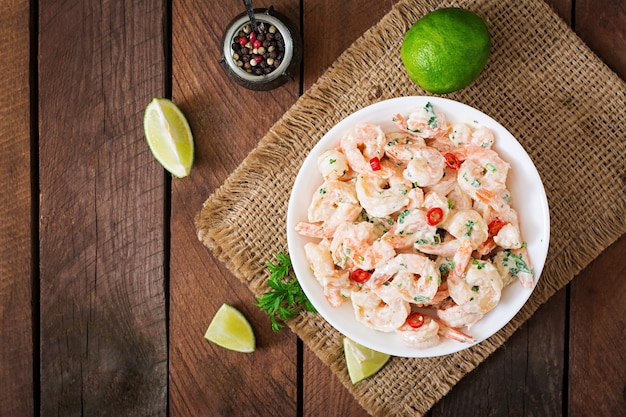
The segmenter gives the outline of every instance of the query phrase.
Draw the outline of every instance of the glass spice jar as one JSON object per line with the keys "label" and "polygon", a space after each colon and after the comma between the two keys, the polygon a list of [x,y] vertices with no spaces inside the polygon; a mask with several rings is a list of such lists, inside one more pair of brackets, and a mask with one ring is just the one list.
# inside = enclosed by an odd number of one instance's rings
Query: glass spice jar
{"label": "glass spice jar", "polygon": [[253,30],[247,13],[242,13],[233,19],[228,26],[223,36],[221,62],[229,77],[244,87],[253,90],[270,90],[282,85],[292,78],[299,65],[302,58],[302,41],[297,29],[287,18],[270,7],[266,9],[254,9],[254,13],[257,24],[257,30]]}

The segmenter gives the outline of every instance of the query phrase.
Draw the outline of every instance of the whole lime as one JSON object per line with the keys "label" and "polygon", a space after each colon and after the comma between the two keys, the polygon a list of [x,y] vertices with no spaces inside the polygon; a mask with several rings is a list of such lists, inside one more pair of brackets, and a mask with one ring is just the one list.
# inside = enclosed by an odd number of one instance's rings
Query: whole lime
{"label": "whole lime", "polygon": [[458,8],[442,8],[429,13],[422,17],[412,26],[406,34],[401,47],[401,58],[404,66],[410,78],[425,90],[432,93],[443,94],[454,92],[467,86],[475,80],[484,68],[490,55],[491,41],[487,25],[482,18],[470,11]]}

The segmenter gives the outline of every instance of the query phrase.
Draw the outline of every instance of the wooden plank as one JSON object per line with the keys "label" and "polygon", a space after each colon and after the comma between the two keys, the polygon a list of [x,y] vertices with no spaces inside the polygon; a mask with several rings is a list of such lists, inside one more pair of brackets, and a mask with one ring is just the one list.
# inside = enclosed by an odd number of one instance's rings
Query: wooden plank
{"label": "wooden plank", "polygon": [[39,3],[39,103],[40,171],[41,405],[41,415],[165,415],[167,406],[167,344],[164,272],[164,172],[152,156],[145,142],[142,126],[143,110],[153,96],[163,94],[165,85],[164,26],[165,1],[156,0],[139,2],[55,1]]}
{"label": "wooden plank", "polygon": [[577,0],[575,14],[575,31],[587,45],[615,72],[626,81],[626,54],[625,50],[626,40],[626,2],[609,0]]}
{"label": "wooden plank", "polygon": [[[227,270],[197,239],[194,221],[207,197],[218,188],[252,150],[271,127],[297,99],[300,91],[299,77],[279,88],[265,92],[248,90],[236,84],[228,78],[220,64],[222,35],[230,21],[244,9],[240,0],[207,3],[199,0],[173,1],[172,24],[173,101],[179,104],[189,119],[195,137],[196,157],[193,170],[188,178],[172,180],[171,226],[170,383],[170,412],[172,416],[206,415],[295,416],[297,412],[297,337],[287,329],[277,334],[272,332],[268,317],[255,306],[255,300],[249,289]],[[251,354],[231,352],[203,340],[203,335],[216,311],[222,303],[229,303],[243,312],[252,324],[257,338],[257,351]],[[254,1],[257,8],[272,6],[298,25],[300,20],[298,1]],[[268,253],[267,260],[275,255]]]}
{"label": "wooden plank", "polygon": [[569,379],[569,398],[568,415],[573,417],[594,415],[613,416],[623,416],[626,412],[626,335],[624,331],[624,321],[626,317],[626,282],[623,278],[626,273],[626,263],[623,258],[626,253],[626,235],[606,250],[583,271],[571,284],[570,346],[569,359],[570,368]]}
{"label": "wooden plank", "polygon": [[[623,278],[626,271],[624,256],[626,252],[626,237],[622,237],[595,260],[570,284],[571,290],[569,372],[569,397],[568,416],[605,415],[626,415],[626,364],[624,322],[626,315],[626,282]],[[622,78],[626,80],[626,3],[608,0],[598,1],[576,1],[575,22],[575,31],[602,60]]]}
{"label": "wooden plank", "polygon": [[[306,65],[303,75],[304,90],[310,88],[339,55],[368,29],[379,21],[391,8],[394,2],[383,2],[372,0],[361,2],[339,2],[331,0],[312,1],[304,0],[303,14],[303,36],[306,47],[304,51],[304,61]],[[303,407],[304,416],[365,416],[369,415],[331,371],[329,367],[325,366],[309,348],[305,346],[304,351],[303,380],[304,378]]]}
{"label": "wooden plank", "polygon": [[512,416],[547,416],[560,415],[562,410],[564,361],[564,336],[566,293],[564,289],[556,294],[545,304],[500,348],[457,384],[450,393],[436,404],[431,411],[432,416],[469,415]]}
{"label": "wooden plank", "polygon": [[31,284],[33,273],[31,238],[32,234],[31,185],[31,126],[29,72],[30,35],[29,30],[29,1],[14,0],[4,3],[0,15],[0,120],[0,184],[3,196],[0,200],[0,216],[3,220],[0,226],[0,325],[2,332],[0,344],[0,416],[32,416],[34,412],[33,384],[32,295]]}

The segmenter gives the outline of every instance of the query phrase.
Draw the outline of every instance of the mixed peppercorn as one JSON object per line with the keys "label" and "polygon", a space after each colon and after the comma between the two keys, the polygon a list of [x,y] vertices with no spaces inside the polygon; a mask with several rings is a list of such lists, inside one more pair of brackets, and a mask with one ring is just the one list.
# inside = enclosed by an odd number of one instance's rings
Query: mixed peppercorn
{"label": "mixed peppercorn", "polygon": [[274,25],[270,25],[264,22],[260,22],[257,26],[256,30],[252,30],[252,26],[248,23],[240,30],[234,38],[232,44],[232,58],[237,66],[251,74],[258,75],[265,75],[271,73],[279,67],[284,57],[285,51],[285,45],[283,36]]}

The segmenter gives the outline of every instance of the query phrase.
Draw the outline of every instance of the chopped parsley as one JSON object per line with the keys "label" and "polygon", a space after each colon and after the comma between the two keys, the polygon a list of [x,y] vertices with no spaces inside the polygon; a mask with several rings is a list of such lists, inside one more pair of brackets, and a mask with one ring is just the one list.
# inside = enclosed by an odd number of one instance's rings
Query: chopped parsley
{"label": "chopped parsley", "polygon": [[486,264],[485,262],[481,262],[475,259],[472,262],[473,266],[474,265],[480,270],[484,268]]}
{"label": "chopped parsley", "polygon": [[425,106],[424,108],[430,117],[428,121],[427,125],[433,129],[434,129],[438,127],[437,120],[437,116],[431,103],[429,101]]}
{"label": "chopped parsley", "polygon": [[450,258],[445,258],[445,262],[440,264],[439,269],[441,275],[447,275],[453,268],[454,270],[454,261]]}
{"label": "chopped parsley", "polygon": [[398,218],[398,222],[399,224],[403,224],[406,216],[409,214],[409,210],[404,209],[399,215]]}
{"label": "chopped parsley", "polygon": [[475,221],[473,220],[468,220],[465,225],[466,229],[466,232],[464,236],[469,237],[471,237],[472,230],[475,225]]}
{"label": "chopped parsley", "polygon": [[503,265],[508,268],[512,276],[517,276],[521,273],[531,273],[530,267],[528,265],[521,254],[517,255],[511,252],[510,248],[509,250],[504,251],[508,255],[503,261]]}

